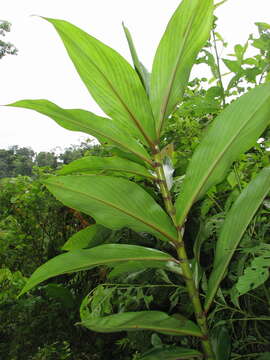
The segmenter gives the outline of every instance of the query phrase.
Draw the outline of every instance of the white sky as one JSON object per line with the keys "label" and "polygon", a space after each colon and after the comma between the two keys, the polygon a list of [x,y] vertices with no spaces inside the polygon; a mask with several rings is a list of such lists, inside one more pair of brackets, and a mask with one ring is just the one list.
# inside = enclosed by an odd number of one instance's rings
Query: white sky
{"label": "white sky", "polygon": [[[151,0],[51,0],[9,0],[1,3],[1,19],[6,20],[12,23],[12,30],[6,37],[6,41],[12,42],[19,50],[18,56],[6,56],[0,60],[0,71],[1,87],[0,104],[5,104],[24,99],[48,99],[65,108],[83,108],[101,115],[101,111],[91,98],[76,72],[54,28],[48,23],[40,18],[31,16],[32,14],[67,20],[80,27],[119,52],[131,62],[121,23],[123,20],[131,32],[140,58],[145,65],[150,70],[156,48],[168,21],[181,0],[169,0],[165,1]],[[36,151],[48,151],[58,146],[63,148],[73,144],[78,144],[83,134],[75,132],[70,132],[60,127],[52,120],[33,111],[16,108],[0,107],[0,148],[5,148],[12,145],[29,146]],[[218,30],[230,44],[244,43],[250,33],[256,33],[255,21],[270,23],[270,0],[229,0],[218,9],[215,14],[219,17]]]}

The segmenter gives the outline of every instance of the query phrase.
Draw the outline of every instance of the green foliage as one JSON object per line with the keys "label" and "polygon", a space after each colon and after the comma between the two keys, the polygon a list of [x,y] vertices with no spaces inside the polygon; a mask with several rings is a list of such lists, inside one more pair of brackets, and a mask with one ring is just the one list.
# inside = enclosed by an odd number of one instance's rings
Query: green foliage
{"label": "green foliage", "polygon": [[7,150],[0,149],[0,178],[7,177],[15,177],[19,175],[23,175],[30,176],[32,175],[32,169],[34,164],[33,159],[34,155],[34,151],[32,149],[23,147],[23,149],[17,146],[13,146]]}
{"label": "green foliage", "polygon": [[[61,274],[71,280],[65,288],[57,283],[41,285],[45,294],[66,309],[72,309],[82,301],[80,310],[81,324],[94,332],[127,332],[116,342],[124,358],[147,359],[167,357],[172,359],[202,357],[209,360],[243,357],[249,351],[262,356],[270,340],[269,334],[263,334],[270,296],[265,284],[268,280],[267,254],[262,253],[269,243],[269,143],[269,83],[262,66],[251,76],[252,71],[244,66],[247,44],[234,46],[236,60],[223,59],[226,65],[233,74],[228,87],[224,87],[216,43],[227,46],[213,24],[213,1],[208,0],[183,0],[168,25],[156,53],[151,75],[146,73],[139,60],[129,31],[124,27],[134,63],[135,70],[116,52],[73,25],[61,20],[46,19],[54,25],[83,81],[96,101],[110,118],[104,118],[83,110],[63,109],[46,100],[23,100],[10,105],[35,110],[53,118],[60,126],[75,131],[83,131],[96,137],[107,149],[100,154],[88,153],[88,157],[76,160],[42,181],[52,194],[64,204],[71,207],[83,226],[76,235],[72,235],[62,248],[69,251],[55,257],[39,267],[28,280],[20,294],[25,293],[44,281]],[[196,56],[210,35],[212,23],[212,36],[200,53],[197,63],[206,63],[212,72],[211,87],[205,86],[205,79],[195,79],[188,84],[189,73],[196,60]],[[267,57],[268,25],[259,23],[260,39],[252,44],[260,49],[259,62]],[[99,349],[106,347],[104,337],[98,337],[95,346]],[[54,351],[55,341],[37,351]],[[243,79],[247,80],[248,88],[239,86]],[[101,266],[94,276],[90,268]],[[114,349],[109,358],[120,355]],[[80,211],[94,218],[85,219]],[[253,325],[239,326],[243,322]],[[98,354],[104,359],[104,351]],[[205,298],[204,310],[201,301]]]}
{"label": "green foliage", "polygon": [[[13,55],[17,55],[18,50],[16,48],[14,45],[8,42],[6,42],[2,40],[0,40],[0,59],[9,54]],[[11,29],[11,25],[10,23],[6,21],[0,20],[0,36],[4,37],[8,31],[9,33]]]}

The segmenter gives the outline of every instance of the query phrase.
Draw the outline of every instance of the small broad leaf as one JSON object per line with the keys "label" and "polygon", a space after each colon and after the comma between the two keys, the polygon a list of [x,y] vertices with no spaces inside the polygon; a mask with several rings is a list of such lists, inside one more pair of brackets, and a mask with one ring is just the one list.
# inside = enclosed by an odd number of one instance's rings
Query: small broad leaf
{"label": "small broad leaf", "polygon": [[269,278],[270,256],[270,250],[267,255],[267,251],[264,255],[256,257],[251,263],[251,265],[246,268],[243,275],[239,277],[237,282],[235,286],[238,292],[239,296],[240,296],[256,288],[261,285]]}
{"label": "small broad leaf", "polygon": [[182,225],[193,203],[200,198],[207,192],[209,188],[223,180],[230,166],[237,157],[254,145],[256,141],[270,122],[270,84],[269,83],[258,86],[232,103],[214,120],[205,136],[197,147],[189,165],[181,193],[176,202],[177,218],[177,224]]}
{"label": "small broad leaf", "polygon": [[82,80],[95,100],[106,114],[112,118],[116,119],[125,129],[138,136],[144,141],[151,145],[156,140],[155,127],[151,107],[146,94],[139,77],[136,72],[124,58],[114,50],[88,34],[82,30],[66,21],[56,19],[44,18],[53,25],[61,38],[68,53]]}
{"label": "small broad leaf", "polygon": [[76,160],[68,164],[63,166],[58,172],[58,174],[62,175],[78,173],[103,173],[107,171],[111,171],[122,172],[130,174],[134,174],[152,179],[154,179],[154,177],[145,167],[141,165],[126,159],[121,158],[116,156],[112,157],[87,156]]}
{"label": "small broad leaf", "polygon": [[166,119],[172,112],[181,100],[188,81],[191,69],[196,59],[198,53],[207,40],[209,36],[212,24],[213,0],[183,0],[173,15],[159,44],[154,60],[151,78],[151,85],[150,98],[153,110],[158,136],[160,135]]}
{"label": "small broad leaf", "polygon": [[169,347],[155,348],[153,349],[144,354],[140,359],[141,360],[170,360],[189,359],[202,358],[203,354],[196,350],[179,347],[173,346],[167,346]]}
{"label": "small broad leaf", "polygon": [[241,69],[241,63],[238,61],[234,61],[226,59],[223,59],[223,61],[227,67],[231,72],[238,73]]}
{"label": "small broad leaf", "polygon": [[175,336],[190,335],[200,337],[202,336],[202,334],[197,326],[190,320],[183,318],[179,320],[160,311],[142,311],[138,312],[131,312],[121,313],[100,318],[90,318],[82,319],[82,325],[93,331],[106,333],[111,332],[129,331],[148,330],[155,331],[163,334]]}
{"label": "small broad leaf", "polygon": [[226,217],[217,242],[214,262],[213,269],[208,282],[208,291],[206,295],[205,308],[208,311],[218,288],[222,280],[233,255],[244,233],[253,217],[270,190],[270,167],[266,167],[254,178],[242,192],[232,206]]}
{"label": "small broad leaf", "polygon": [[163,240],[174,242],[177,237],[177,233],[170,218],[165,212],[146,191],[136,184],[125,179],[99,175],[66,175],[68,176],[51,177],[44,182],[52,194],[65,205],[94,217],[97,223],[113,230],[117,230],[124,227],[128,227],[137,232],[148,232]]}
{"label": "small broad leaf", "polygon": [[114,244],[104,244],[91,249],[79,250],[71,251],[55,257],[39,267],[31,276],[19,295],[20,296],[28,291],[38,284],[52,277],[60,275],[89,269],[97,266],[104,265],[111,267],[118,265],[123,262],[135,261],[144,262],[146,269],[149,261],[151,268],[151,263],[156,261],[160,263],[161,269],[169,261],[178,262],[173,257],[163,252],[153,249],[134,245]]}
{"label": "small broad leaf", "polygon": [[63,246],[61,250],[71,251],[80,249],[89,248],[96,246],[102,243],[107,236],[109,235],[110,231],[111,230],[107,229],[101,225],[95,224],[93,224],[81,230],[70,237]]}
{"label": "small broad leaf", "polygon": [[150,75],[146,68],[145,67],[140,61],[137,54],[130,32],[126,26],[122,23],[123,28],[127,39],[130,51],[135,69],[137,72],[146,91],[149,96],[150,84]]}
{"label": "small broad leaf", "polygon": [[119,126],[118,122],[111,119],[104,118],[96,115],[88,111],[77,109],[63,109],[51,102],[46,100],[23,100],[7,105],[9,106],[20,107],[34,110],[51,118],[57,122],[61,126],[68,130],[85,132],[99,139],[101,137],[106,139],[113,144],[133,153],[135,155],[151,164],[151,160],[149,155],[146,151],[143,146]]}

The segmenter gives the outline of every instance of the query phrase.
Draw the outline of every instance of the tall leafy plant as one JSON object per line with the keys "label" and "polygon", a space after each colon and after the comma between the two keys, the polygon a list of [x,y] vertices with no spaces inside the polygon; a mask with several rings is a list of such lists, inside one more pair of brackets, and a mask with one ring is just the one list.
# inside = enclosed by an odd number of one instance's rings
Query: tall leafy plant
{"label": "tall leafy plant", "polygon": [[[270,189],[270,167],[266,167],[244,190],[232,207],[224,223],[216,248],[215,259],[209,281],[206,300],[203,304],[186,251],[183,235],[187,216],[193,204],[202,198],[212,186],[222,181],[234,160],[253,145],[268,125],[270,117],[270,83],[262,84],[232,103],[214,120],[194,154],[188,167],[179,197],[174,202],[170,190],[173,179],[168,153],[160,148],[160,140],[167,120],[181,102],[196,56],[209,37],[213,19],[214,0],[183,0],[174,13],[159,44],[150,75],[140,62],[128,29],[124,27],[134,63],[134,68],[117,52],[73,25],[63,20],[47,19],[55,28],[61,38],[72,61],[90,93],[108,117],[101,117],[87,111],[75,109],[63,109],[46,100],[23,100],[10,105],[35,110],[50,117],[66,129],[85,132],[119,149],[119,155],[112,157],[91,157],[78,160],[65,167],[58,174],[47,179],[45,183],[49,190],[66,205],[90,215],[97,221],[93,232],[89,231],[88,249],[74,249],[70,244],[66,247],[69,251],[50,260],[35,271],[20,294],[25,293],[41,282],[54,276],[104,265],[115,269],[117,273],[145,268],[159,268],[179,274],[185,284],[194,310],[194,322],[178,314],[172,316],[160,311],[129,312],[94,318],[81,311],[82,325],[92,330],[102,332],[114,332],[126,330],[149,330],[175,336],[194,336],[201,340],[203,354],[196,350],[177,347],[155,350],[151,353],[144,355],[143,359],[166,358],[174,359],[203,357],[207,359],[214,359],[220,355],[213,351],[207,324],[207,314],[240,239],[253,216]],[[123,244],[105,244],[94,247],[95,241],[91,244],[91,234],[103,231],[105,227],[115,230],[126,227],[138,232],[147,232],[170,245],[175,256],[152,248]],[[129,179],[135,174],[152,182],[163,198],[162,208],[146,190]],[[79,242],[79,232],[76,237]]]}

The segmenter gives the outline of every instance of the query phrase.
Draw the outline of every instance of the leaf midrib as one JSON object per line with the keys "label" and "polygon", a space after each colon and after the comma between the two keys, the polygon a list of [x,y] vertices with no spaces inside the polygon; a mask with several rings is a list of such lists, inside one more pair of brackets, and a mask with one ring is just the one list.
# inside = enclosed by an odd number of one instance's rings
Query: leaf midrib
{"label": "leaf midrib", "polygon": [[[168,85],[167,88],[166,94],[161,107],[159,121],[160,124],[157,130],[158,136],[159,136],[163,126],[163,124],[165,120],[165,116],[167,109],[171,92],[173,87],[174,81],[176,77],[178,67],[183,54],[183,50],[186,44],[188,38],[190,34],[191,26],[196,15],[196,11],[194,11],[194,12],[189,23],[187,28],[185,31],[184,39],[177,56],[177,59]],[[200,4],[198,3],[196,9],[198,8]]]}
{"label": "leaf midrib", "polygon": [[[147,226],[151,228],[173,242],[177,241],[176,240],[176,239],[172,237],[161,229],[160,229],[155,225],[152,224],[145,221],[141,218],[125,210],[120,207],[118,207],[112,203],[108,201],[103,200],[92,195],[76,190],[72,190],[73,192],[78,194],[89,198],[113,208],[137,220]],[[49,185],[55,186],[61,188],[65,190],[68,189],[70,190],[70,188],[62,185],[58,183],[53,183],[55,184],[46,183]]]}
{"label": "leaf midrib", "polygon": [[[212,290],[210,293],[209,298],[207,295],[207,301],[205,304],[205,310],[208,311],[213,299],[214,295],[215,294],[220,283],[220,280],[223,276],[227,268],[227,267],[231,260],[234,252],[245,231],[246,231],[247,226],[246,226],[245,227],[240,233],[239,240],[237,244],[235,244],[233,248],[230,248],[229,254],[231,255],[228,257],[227,258],[225,262],[224,262],[222,267],[224,271],[217,277],[218,281],[219,282],[216,282],[217,285]],[[250,213],[249,220],[247,221],[247,225],[248,225],[251,220],[254,216],[258,209],[257,207],[255,210],[254,209],[251,215]],[[269,189],[266,189],[266,190],[261,198],[262,199],[264,199],[267,195],[269,191]],[[215,268],[217,265],[217,269],[218,268],[217,264],[214,263],[213,267]]]}
{"label": "leaf midrib", "polygon": [[[101,75],[117,98],[121,104],[122,106],[126,111],[131,119],[143,136],[149,145],[152,147],[154,146],[152,139],[147,135],[144,129],[137,118],[133,113],[131,109],[127,106],[118,92],[110,81],[105,75],[103,72],[93,60],[84,52],[83,53],[84,55],[88,60],[96,69]],[[62,34],[62,36],[66,37],[73,45],[77,50],[78,48],[80,53],[81,52],[79,47],[77,45],[72,39],[65,35],[65,33],[60,30],[57,31]]]}
{"label": "leaf midrib", "polygon": [[[116,171],[129,173],[134,174],[139,176],[143,176],[149,178],[153,180],[155,179],[155,177],[149,173],[150,174],[144,173],[142,170],[141,172],[134,170],[132,170],[124,168],[123,169],[119,167],[118,168],[108,167],[105,168],[101,167],[96,167],[96,168],[92,170],[91,168],[85,168],[77,170],[72,171],[67,173],[63,171],[62,173],[60,171],[59,174],[68,174],[89,171],[104,171],[102,172],[111,171]],[[89,165],[91,165],[90,163]]]}
{"label": "leaf midrib", "polygon": [[[137,156],[151,165],[152,165],[152,161],[149,159],[144,157],[143,155],[128,147],[124,143],[120,142],[114,138],[113,138],[100,130],[93,129],[90,125],[86,125],[81,123],[78,121],[71,115],[72,116],[68,117],[62,116],[67,119],[66,121],[71,122],[73,125],[81,127],[85,129],[85,131],[91,135],[93,135],[89,132],[98,134],[108,139],[122,147],[133,153]],[[110,119],[102,118],[105,120],[111,121]],[[56,112],[56,117],[60,117],[59,116]]]}
{"label": "leaf midrib", "polygon": [[212,174],[218,165],[220,160],[221,159],[222,159],[227,150],[235,141],[238,136],[255,116],[259,107],[263,106],[265,102],[269,101],[269,97],[268,97],[254,110],[251,116],[247,118],[247,119],[231,139],[223,149],[213,163],[206,175],[204,176],[199,184],[199,187],[197,187],[197,191],[190,197],[184,210],[180,218],[179,225],[180,226],[182,226],[182,224],[191,206],[203,187],[207,182],[209,178]]}

